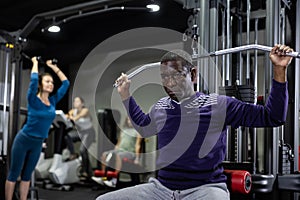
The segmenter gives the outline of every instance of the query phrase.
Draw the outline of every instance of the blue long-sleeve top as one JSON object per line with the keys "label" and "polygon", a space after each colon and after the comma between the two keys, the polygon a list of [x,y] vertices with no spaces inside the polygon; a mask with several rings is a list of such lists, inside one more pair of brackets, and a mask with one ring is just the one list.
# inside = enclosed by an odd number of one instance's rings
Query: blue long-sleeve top
{"label": "blue long-sleeve top", "polygon": [[158,156],[157,160],[158,178],[163,185],[174,190],[179,190],[191,188],[210,183],[218,183],[226,181],[226,177],[223,173],[222,163],[225,158],[226,148],[226,130],[228,125],[237,128],[238,126],[255,127],[273,127],[281,125],[285,122],[287,113],[288,100],[287,83],[280,83],[273,80],[273,86],[265,106],[246,103],[227,96],[214,94],[208,95],[198,92],[190,98],[179,103],[167,97],[161,99],[153,106],[148,114],[145,114],[136,103],[132,96],[123,102],[133,122],[134,126],[143,137],[147,137],[157,134],[158,138]]}
{"label": "blue long-sleeve top", "polygon": [[68,89],[70,84],[68,80],[62,81],[62,85],[60,87],[54,95],[49,97],[50,105],[48,106],[43,103],[37,96],[38,86],[38,73],[31,73],[31,78],[29,88],[27,94],[28,106],[27,104],[28,111],[27,120],[25,125],[23,126],[22,131],[26,134],[36,137],[41,138],[47,138],[48,134],[51,124],[55,117],[56,104],[59,102],[66,93]]}

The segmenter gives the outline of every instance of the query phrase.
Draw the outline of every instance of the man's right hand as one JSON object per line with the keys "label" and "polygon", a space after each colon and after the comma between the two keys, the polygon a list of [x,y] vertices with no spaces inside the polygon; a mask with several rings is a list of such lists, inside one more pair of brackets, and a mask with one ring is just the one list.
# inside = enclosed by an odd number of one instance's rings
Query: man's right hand
{"label": "man's right hand", "polygon": [[283,83],[287,81],[287,68],[290,63],[292,59],[292,57],[288,56],[286,56],[286,53],[291,52],[293,52],[293,49],[288,46],[277,44],[272,49],[269,55],[271,62],[272,60],[273,66],[273,73],[274,77],[272,78],[278,82],[279,82]]}
{"label": "man's right hand", "polygon": [[118,85],[117,89],[121,97],[122,101],[123,101],[129,98],[130,96],[129,90],[131,81],[128,78],[127,74],[122,73],[120,77],[116,80],[116,84],[118,84]]}

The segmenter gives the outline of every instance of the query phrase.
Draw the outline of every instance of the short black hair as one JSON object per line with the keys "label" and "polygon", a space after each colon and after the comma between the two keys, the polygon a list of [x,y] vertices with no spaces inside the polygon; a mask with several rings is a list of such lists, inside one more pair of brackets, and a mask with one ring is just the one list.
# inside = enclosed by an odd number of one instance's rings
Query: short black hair
{"label": "short black hair", "polygon": [[160,62],[161,64],[165,63],[169,61],[181,61],[183,67],[186,67],[189,72],[193,67],[194,67],[192,63],[192,58],[190,54],[185,51],[180,49],[175,49],[177,50],[170,51],[163,55]]}

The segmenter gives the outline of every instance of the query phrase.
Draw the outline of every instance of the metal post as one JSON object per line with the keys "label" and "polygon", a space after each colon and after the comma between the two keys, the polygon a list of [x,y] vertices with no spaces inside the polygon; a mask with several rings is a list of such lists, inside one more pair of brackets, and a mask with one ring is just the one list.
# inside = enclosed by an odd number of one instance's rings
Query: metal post
{"label": "metal post", "polygon": [[[246,41],[247,39],[247,44],[250,44],[250,17],[251,5],[250,0],[247,0],[247,37]],[[246,85],[250,85],[250,53],[248,50],[247,54],[247,58],[246,63],[247,61],[246,74]]]}
{"label": "metal post", "polygon": [[[277,128],[270,129],[266,128],[266,132],[273,132],[273,134],[267,133],[265,135],[265,148],[266,146],[265,152],[268,152],[265,159],[265,172],[271,174],[276,175],[278,170],[278,146],[279,144],[278,139],[279,129]],[[278,43],[279,39],[279,6],[280,1],[267,0],[266,12],[269,14],[266,17],[266,42],[268,46],[274,46],[274,44]],[[266,92],[265,96],[268,97],[270,88],[271,88],[273,75],[272,70],[272,66],[271,62],[266,54],[265,84]]]}
{"label": "metal post", "polygon": [[[257,50],[255,50],[254,61],[254,103],[257,104],[258,88],[258,59]],[[252,174],[256,174],[256,170],[257,152],[257,129],[255,128],[253,128],[252,145],[252,152],[253,170]],[[256,45],[258,42],[258,18],[256,18],[255,21],[255,36],[254,41]]]}
{"label": "metal post", "polygon": [[[243,61],[242,52],[239,52],[238,56],[239,60],[239,64],[237,72],[237,78],[238,82],[237,83],[238,85],[242,85],[243,83],[243,78],[244,78],[243,76],[244,72],[243,65]],[[243,43],[242,41],[243,27],[243,18],[240,14],[238,17],[239,21],[238,28],[238,44],[240,47]],[[239,7],[240,10],[241,8],[241,1],[238,1]]]}
{"label": "metal post", "polygon": [[9,73],[8,75],[9,70],[9,66],[10,54],[7,50],[5,53],[5,73],[4,88],[3,105],[3,127],[2,125],[3,131],[3,151],[4,155],[7,155],[7,151],[8,137],[7,118],[6,119],[7,114],[7,109],[8,91],[8,79]]}
{"label": "metal post", "polygon": [[[222,30],[221,35],[222,49],[225,49],[226,47],[225,33],[226,31],[226,22],[225,24],[226,15],[225,8],[226,8],[222,3],[221,13],[222,17],[221,20],[222,18],[221,24],[222,22]],[[227,141],[226,146],[226,160],[229,161],[231,160],[231,156],[230,152],[232,151],[230,143],[232,134],[231,133],[231,127],[229,127],[227,128],[226,141]],[[221,85],[224,86],[228,84],[226,81],[226,62],[225,55],[222,55],[222,62],[220,68],[221,66],[221,73],[222,81]],[[215,59],[218,60],[218,59],[219,58]]]}
{"label": "metal post", "polygon": [[[226,22],[225,24],[226,15],[225,8],[223,8],[222,11],[222,49],[225,49],[226,45],[225,36]],[[223,55],[222,58],[222,85],[224,86],[228,84],[225,80],[226,80],[226,67],[225,69],[226,64],[225,55]]]}
{"label": "metal post", "polygon": [[[199,20],[199,27],[206,27],[209,22],[209,1],[201,1],[200,4],[200,9],[201,11],[199,15],[200,19]],[[202,48],[198,49],[200,50],[200,53],[204,53],[204,51],[209,51],[209,33],[210,29],[208,28],[201,28],[200,31],[200,44]],[[206,83],[208,75],[208,59],[204,59],[203,61],[202,59],[200,66],[201,70],[202,82],[202,88],[200,88],[204,91],[209,90]]]}
{"label": "metal post", "polygon": [[[9,126],[8,145],[8,149],[11,149],[13,139],[17,133],[19,128],[19,124],[20,106],[21,83],[21,64],[20,59],[21,61],[21,55],[20,53],[21,49],[21,45],[19,44],[15,44],[14,46],[12,58],[11,69],[11,93],[9,107]],[[9,151],[8,154],[9,156]]]}
{"label": "metal post", "polygon": [[[294,151],[295,155],[294,162],[295,163],[294,167],[294,171],[298,171],[300,170],[298,166],[299,160],[299,149],[298,151],[299,143],[299,90],[300,78],[299,80],[300,72],[300,61],[299,59],[295,59],[295,88],[294,105],[295,103],[294,111],[295,109],[294,116]],[[295,39],[296,37],[295,46],[295,51],[300,51],[300,45],[299,47],[300,41],[300,0],[298,0],[296,6],[297,6],[296,17],[296,33]]]}
{"label": "metal post", "polygon": [[285,11],[286,7],[285,5],[282,9],[281,7],[280,17],[281,15],[280,19],[281,29],[280,28],[281,33],[280,42],[281,44],[285,44],[285,37],[286,21],[286,15]]}
{"label": "metal post", "polygon": [[[210,33],[209,49],[210,51],[214,51],[218,49],[218,29],[215,27],[218,27],[218,1],[216,0],[210,0],[211,3],[209,11],[210,11],[209,21],[210,27],[209,33]],[[218,85],[219,77],[218,79],[219,76],[217,68],[218,65],[217,65],[213,67],[209,67],[209,80],[213,80],[214,81],[210,81],[209,88],[210,91],[217,92],[219,84]],[[214,59],[215,63],[218,59]]]}
{"label": "metal post", "polygon": [[[226,31],[227,35],[226,39],[227,37],[227,48],[230,48],[231,46],[231,28],[230,30],[231,26],[231,22],[230,7],[230,0],[227,0],[227,5],[226,9],[227,13],[226,16],[227,24],[226,29],[227,27]],[[231,61],[230,63],[230,58],[231,58],[229,54],[226,57],[226,81],[229,85],[233,84],[231,82],[231,74],[230,65]]]}
{"label": "metal post", "polygon": [[[255,50],[254,59],[254,101],[255,105],[257,103],[258,89],[258,54],[257,50]],[[257,44],[258,44],[258,23],[259,19],[257,17],[255,20],[255,34],[254,43]]]}

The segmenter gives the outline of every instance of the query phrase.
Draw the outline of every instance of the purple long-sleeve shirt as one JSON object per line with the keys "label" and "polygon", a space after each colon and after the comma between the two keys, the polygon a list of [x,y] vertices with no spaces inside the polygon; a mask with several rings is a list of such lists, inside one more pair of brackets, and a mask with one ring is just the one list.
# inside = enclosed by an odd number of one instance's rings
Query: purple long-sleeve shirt
{"label": "purple long-sleeve shirt", "polygon": [[174,190],[179,190],[191,188],[210,183],[226,182],[226,177],[223,173],[222,161],[224,160],[226,151],[226,128],[229,125],[236,129],[238,126],[255,127],[272,127],[282,125],[285,121],[287,112],[288,100],[287,83],[280,83],[273,80],[273,86],[265,106],[249,104],[230,97],[215,94],[207,95],[198,92],[194,95],[180,103],[174,101],[168,97],[162,98],[153,106],[148,114],[145,114],[136,103],[133,96],[123,102],[132,120],[135,127],[143,137],[148,137],[157,134],[158,138],[158,150],[157,169],[159,169],[158,176],[159,181],[165,186]]}

